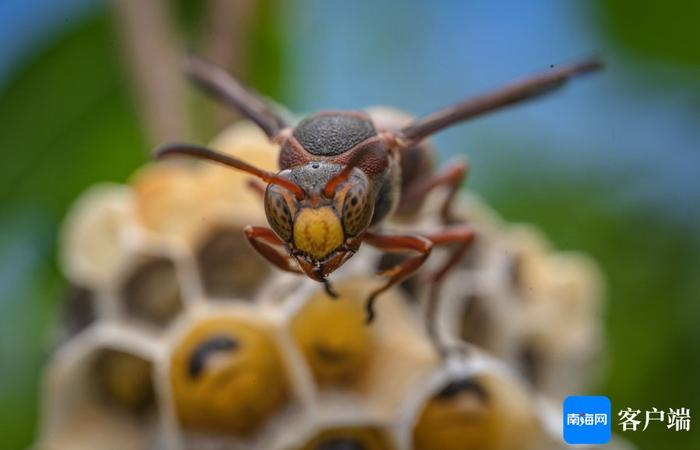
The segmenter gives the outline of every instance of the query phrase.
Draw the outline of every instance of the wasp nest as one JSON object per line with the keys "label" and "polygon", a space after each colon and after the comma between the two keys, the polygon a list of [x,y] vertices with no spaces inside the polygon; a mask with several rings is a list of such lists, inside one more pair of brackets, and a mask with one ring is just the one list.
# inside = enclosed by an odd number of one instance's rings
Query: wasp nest
{"label": "wasp nest", "polygon": [[[185,165],[180,161],[145,166],[128,185],[105,184],[93,187],[78,200],[66,219],[62,237],[61,267],[75,290],[66,313],[61,343],[47,366],[39,449],[160,449],[417,450],[561,448],[559,406],[563,395],[581,390],[587,384],[599,350],[601,285],[595,266],[581,255],[555,253],[535,229],[505,224],[471,194],[461,194],[456,213],[475,227],[479,237],[460,267],[445,281],[436,318],[441,339],[462,350],[447,358],[440,357],[428,339],[422,319],[427,293],[422,279],[445,255],[436,252],[423,272],[379,299],[375,324],[364,326],[363,300],[378,281],[371,270],[387,262],[366,247],[332,277],[340,298],[331,300],[318,283],[271,268],[245,241],[243,227],[266,224],[262,201],[244,174],[213,165]],[[229,128],[211,146],[271,170],[276,167],[276,148],[252,125],[244,123]],[[433,198],[410,223],[388,224],[394,228],[428,229],[439,226]]]}

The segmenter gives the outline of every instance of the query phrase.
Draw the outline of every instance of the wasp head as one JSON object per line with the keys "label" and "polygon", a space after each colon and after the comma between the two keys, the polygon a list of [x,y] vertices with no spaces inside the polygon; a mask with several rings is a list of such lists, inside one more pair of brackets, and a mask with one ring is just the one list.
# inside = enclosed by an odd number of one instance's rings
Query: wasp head
{"label": "wasp head", "polygon": [[359,249],[361,235],[370,224],[373,213],[373,199],[370,181],[361,169],[354,167],[322,162],[311,162],[307,164],[280,172],[278,176],[291,182],[303,191],[302,196],[278,184],[268,184],[265,195],[265,209],[268,221],[271,227],[280,238],[284,240],[290,253],[296,260],[307,275],[321,282]]}

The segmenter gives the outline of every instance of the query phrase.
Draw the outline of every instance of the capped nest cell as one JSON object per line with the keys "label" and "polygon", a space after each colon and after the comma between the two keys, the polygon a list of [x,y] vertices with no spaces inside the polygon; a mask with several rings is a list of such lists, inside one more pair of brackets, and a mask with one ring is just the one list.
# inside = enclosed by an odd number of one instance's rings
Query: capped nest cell
{"label": "capped nest cell", "polygon": [[455,361],[450,368],[441,373],[436,373],[419,397],[416,405],[408,410],[413,416],[409,423],[412,423],[411,446],[416,450],[449,450],[534,449],[545,448],[553,438],[540,430],[546,419],[537,415],[541,412],[532,407],[533,399],[523,384],[516,379],[504,368],[488,357],[475,352],[468,360]]}
{"label": "capped nest cell", "polygon": [[[595,265],[581,255],[556,253],[534,228],[506,224],[471,193],[460,193],[456,215],[474,226],[479,236],[465,259],[442,287],[436,319],[440,336],[458,350],[445,358],[435,350],[424,327],[423,312],[429,295],[426,279],[448,254],[438,248],[417,275],[379,298],[375,323],[365,326],[364,300],[380,280],[371,268],[384,267],[402,256],[382,257],[366,246],[330,278],[340,297],[331,299],[319,283],[274,269],[255,253],[242,235],[245,225],[266,225],[262,197],[250,187],[247,175],[226,168],[187,161],[170,161],[142,167],[128,185],[102,184],[87,191],[70,210],[62,230],[61,267],[74,291],[67,308],[63,339],[46,367],[41,428],[36,448],[61,449],[432,450],[563,448],[557,427],[561,422],[560,401],[564,394],[580,391],[594,374],[599,348],[603,288]],[[240,123],[226,130],[210,145],[266,169],[276,170],[277,149],[252,124]],[[430,230],[440,225],[437,210],[442,192],[436,192],[411,218],[386,225],[390,229]]]}

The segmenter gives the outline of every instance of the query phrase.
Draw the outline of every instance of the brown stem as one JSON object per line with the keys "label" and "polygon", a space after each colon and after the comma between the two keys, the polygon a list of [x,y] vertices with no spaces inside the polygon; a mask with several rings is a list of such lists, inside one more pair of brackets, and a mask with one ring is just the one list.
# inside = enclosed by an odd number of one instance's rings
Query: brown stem
{"label": "brown stem", "polygon": [[[221,67],[238,79],[246,79],[248,55],[247,37],[250,31],[250,26],[254,5],[254,0],[209,0],[207,4],[207,10],[204,21],[204,33],[201,43],[201,53],[205,59]],[[220,127],[234,120],[239,115],[234,111],[217,104],[209,103],[214,110],[216,124]]]}
{"label": "brown stem", "polygon": [[135,85],[135,95],[146,129],[147,137],[152,147],[158,143],[171,140],[181,140],[189,137],[189,127],[184,92],[184,82],[180,69],[180,56],[172,26],[167,0],[114,0],[112,4],[116,13],[123,51]]}

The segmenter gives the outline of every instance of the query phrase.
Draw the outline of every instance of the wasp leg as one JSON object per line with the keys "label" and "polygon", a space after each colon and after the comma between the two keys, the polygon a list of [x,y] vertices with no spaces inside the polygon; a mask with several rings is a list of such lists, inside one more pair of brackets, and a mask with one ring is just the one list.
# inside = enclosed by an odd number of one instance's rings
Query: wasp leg
{"label": "wasp leg", "polygon": [[332,286],[330,282],[323,273],[323,270],[318,266],[314,271],[314,273],[319,280],[323,283],[325,290],[328,296],[334,299],[338,298],[339,296]]}
{"label": "wasp leg", "polygon": [[296,265],[293,259],[273,246],[283,246],[284,242],[270,229],[262,227],[248,226],[243,229],[246,237],[251,245],[266,259],[275,266],[282,270],[294,273],[302,274],[303,273]]}
{"label": "wasp leg", "polygon": [[329,296],[334,299],[338,298],[340,296],[339,295],[332,286],[332,284],[326,279],[324,279],[323,284],[324,284],[324,288],[328,296]]}
{"label": "wasp leg", "polygon": [[423,235],[428,239],[436,246],[454,244],[459,244],[445,264],[432,277],[432,283],[438,283],[443,280],[446,275],[459,263],[464,256],[470,245],[473,241],[475,236],[475,232],[471,226],[464,224],[450,227],[440,232]]}
{"label": "wasp leg", "polygon": [[438,333],[436,320],[440,287],[441,283],[449,272],[456,267],[466,253],[475,236],[474,230],[469,225],[457,225],[436,233],[424,236],[437,246],[441,245],[458,244],[442,267],[431,276],[431,284],[426,313],[426,323],[428,334],[433,343],[442,356],[449,352],[446,346],[441,341]]}
{"label": "wasp leg", "polygon": [[377,296],[412,274],[423,264],[430,254],[432,247],[432,242],[426,238],[416,235],[383,235],[370,232],[366,232],[363,241],[385,252],[408,251],[418,252],[416,256],[406,259],[395,266],[379,274],[388,276],[388,280],[383,285],[371,292],[366,303],[366,324],[372,323],[375,315],[374,306]]}
{"label": "wasp leg", "polygon": [[426,196],[434,189],[441,186],[447,186],[449,191],[441,209],[441,217],[445,223],[453,223],[457,221],[452,215],[452,205],[456,194],[466,177],[468,170],[468,164],[464,161],[457,161],[435,174],[434,174],[424,180],[418,181],[414,185],[409,187],[406,192],[402,194],[400,207],[408,205],[413,205],[422,203]]}

